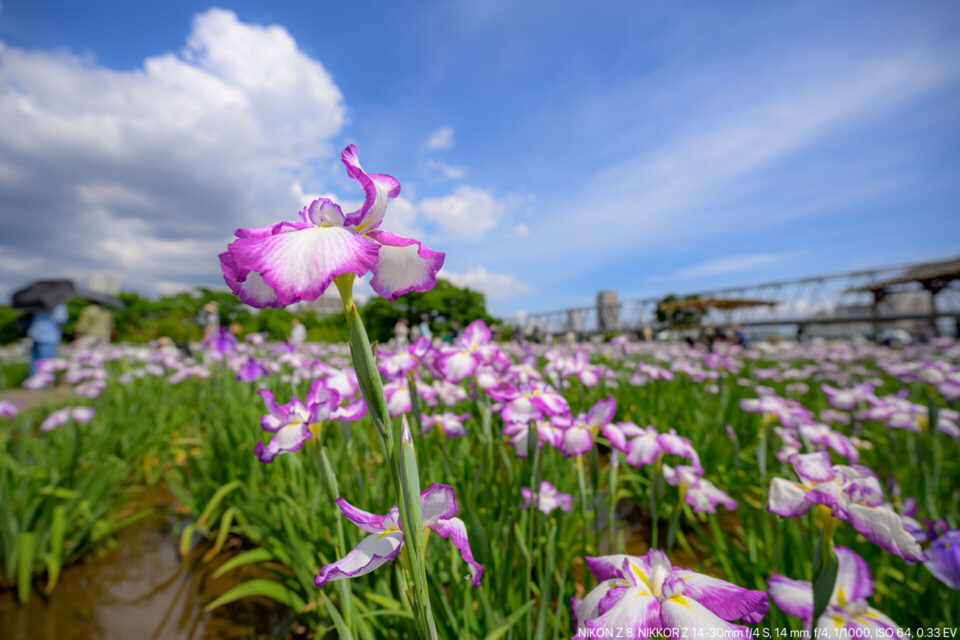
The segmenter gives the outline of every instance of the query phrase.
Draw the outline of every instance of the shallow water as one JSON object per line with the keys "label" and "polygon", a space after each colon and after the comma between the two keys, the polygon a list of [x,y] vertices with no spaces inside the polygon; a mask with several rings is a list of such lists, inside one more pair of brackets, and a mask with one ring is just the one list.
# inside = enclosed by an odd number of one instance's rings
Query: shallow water
{"label": "shallow water", "polygon": [[173,639],[265,638],[286,636],[294,615],[289,610],[268,600],[248,599],[205,613],[204,606],[240,582],[260,575],[253,566],[236,569],[217,579],[212,578],[216,568],[239,551],[240,541],[235,539],[226,545],[228,549],[209,562],[203,562],[203,545],[181,560],[178,550],[178,529],[183,525],[173,514],[171,496],[156,492],[148,500],[160,511],[122,531],[116,537],[117,547],[98,557],[91,555],[63,570],[59,583],[50,596],[46,597],[35,587],[27,606],[18,606],[14,591],[0,592],[0,635],[4,640]]}

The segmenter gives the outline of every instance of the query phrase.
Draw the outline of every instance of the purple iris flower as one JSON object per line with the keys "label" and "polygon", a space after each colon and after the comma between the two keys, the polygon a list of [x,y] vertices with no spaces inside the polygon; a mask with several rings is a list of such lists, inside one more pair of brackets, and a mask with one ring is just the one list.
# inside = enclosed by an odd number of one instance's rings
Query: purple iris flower
{"label": "purple iris flower", "polygon": [[563,438],[560,445],[560,449],[564,456],[571,457],[585,453],[592,448],[597,432],[611,423],[616,412],[616,401],[611,395],[608,399],[600,399],[586,414],[581,413],[573,421],[570,427],[564,431]]}
{"label": "purple iris flower", "polygon": [[847,522],[868,540],[910,562],[922,561],[927,559],[916,540],[907,530],[901,517],[885,502],[880,481],[872,471],[862,466],[832,465],[827,451],[807,454],[793,454],[790,461],[801,481],[798,483],[775,477],[771,482],[767,510],[783,517],[794,517],[805,515],[813,505],[821,505],[835,518]]}
{"label": "purple iris flower", "polygon": [[625,459],[628,464],[637,467],[653,464],[664,454],[675,455],[688,459],[694,468],[702,469],[697,452],[693,447],[691,441],[678,435],[672,429],[667,433],[662,433],[652,426],[641,428],[632,423],[621,423],[617,425],[611,425],[605,432],[613,447],[625,453]]}
{"label": "purple iris flower", "polygon": [[531,420],[541,420],[551,416],[569,416],[570,412],[569,406],[563,396],[548,386],[541,384],[535,386],[529,385],[519,389],[508,382],[487,390],[488,395],[496,401],[502,403],[501,416],[505,423],[527,423]]}
{"label": "purple iris flower", "polygon": [[960,530],[952,530],[945,533],[936,539],[926,550],[929,559],[925,562],[925,566],[933,575],[953,589],[960,589]]}
{"label": "purple iris flower", "polygon": [[[838,571],[835,586],[827,607],[817,622],[817,636],[827,638],[852,637],[895,637],[899,627],[886,615],[870,607],[866,600],[873,595],[874,585],[871,573],[865,561],[849,548],[838,546],[834,548],[838,561]],[[780,609],[789,615],[803,620],[805,628],[809,626],[813,613],[813,590],[810,582],[793,580],[773,573],[767,582],[769,595]]]}
{"label": "purple iris flower", "polygon": [[716,513],[717,507],[723,505],[729,510],[734,510],[737,506],[737,502],[707,479],[703,478],[703,469],[687,465],[673,467],[665,464],[662,468],[663,476],[666,482],[672,486],[678,487],[683,498],[695,513]]}
{"label": "purple iris flower", "polygon": [[254,357],[250,356],[240,368],[236,377],[236,381],[252,382],[263,376],[268,375],[266,368],[258,361]]}
{"label": "purple iris flower", "polygon": [[[387,515],[375,515],[352,506],[342,497],[335,501],[344,516],[362,530],[370,534],[342,558],[321,568],[315,579],[316,586],[321,587],[331,581],[365,575],[397,557],[405,541],[401,528],[398,506],[393,506]],[[450,486],[434,483],[420,494],[423,526],[443,538],[449,538],[469,567],[472,586],[479,586],[484,568],[474,560],[463,521],[456,517],[459,509],[453,490]]]}
{"label": "purple iris flower", "polygon": [[4,400],[0,400],[0,417],[6,417],[13,418],[17,416],[18,412],[18,405],[12,402]]}
{"label": "purple iris flower", "polygon": [[450,412],[446,412],[437,414],[422,416],[423,429],[423,433],[427,433],[432,428],[436,426],[449,438],[455,438],[465,436],[467,432],[465,427],[462,422],[469,418],[471,414],[462,414],[458,415]]}
{"label": "purple iris flower", "polygon": [[490,361],[493,350],[490,344],[491,338],[491,332],[482,319],[478,319],[469,324],[458,339],[456,347],[444,351],[441,356],[441,370],[444,376],[448,381],[456,383],[474,374],[479,366]]}
{"label": "purple iris flower", "polygon": [[600,636],[599,631],[618,633],[623,637],[650,638],[659,634],[665,637],[697,637],[722,631],[725,637],[752,638],[750,628],[732,622],[740,620],[748,624],[760,623],[768,609],[768,598],[763,592],[745,589],[728,582],[691,571],[674,567],[663,551],[651,550],[644,556],[616,555],[586,558],[587,565],[600,584],[581,600],[574,598],[571,606],[578,637]]}
{"label": "purple iris flower", "polygon": [[262,463],[271,463],[279,454],[298,451],[305,441],[312,437],[311,425],[334,417],[339,408],[340,398],[338,393],[326,385],[321,379],[311,385],[304,403],[295,397],[283,405],[277,405],[272,390],[262,390],[258,392],[263,399],[268,411],[261,419],[261,426],[264,430],[274,434],[268,445],[258,442],[253,451]]}
{"label": "purple iris flower", "polygon": [[427,249],[416,240],[399,236],[379,228],[386,211],[388,199],[397,197],[400,192],[400,183],[392,176],[366,173],[361,167],[355,145],[350,145],[340,155],[350,177],[358,181],[364,191],[365,199],[361,209],[346,215],[337,204],[326,198],[316,199],[301,211],[299,221],[283,222],[265,227],[236,230],[236,238],[219,257],[226,283],[243,302],[255,307],[283,307],[295,302],[316,300],[337,276],[350,273],[360,276],[372,271],[371,288],[389,301],[412,291],[426,291],[434,288],[445,254]]}
{"label": "purple iris flower", "polygon": [[862,402],[869,401],[873,397],[873,387],[868,383],[863,383],[848,389],[838,389],[822,383],[821,388],[827,396],[828,403],[835,409],[846,411],[852,411],[858,408]]}
{"label": "purple iris flower", "polygon": [[570,512],[572,507],[572,496],[558,491],[550,482],[542,480],[539,491],[533,492],[529,487],[521,487],[521,495],[525,499],[521,509],[526,509],[530,508],[531,504],[535,506],[545,514],[548,514],[555,509],[559,508],[565,512]]}
{"label": "purple iris flower", "polygon": [[217,334],[212,334],[201,343],[210,349],[215,355],[222,356],[233,351],[236,346],[237,340],[235,336],[226,328],[222,327]]}

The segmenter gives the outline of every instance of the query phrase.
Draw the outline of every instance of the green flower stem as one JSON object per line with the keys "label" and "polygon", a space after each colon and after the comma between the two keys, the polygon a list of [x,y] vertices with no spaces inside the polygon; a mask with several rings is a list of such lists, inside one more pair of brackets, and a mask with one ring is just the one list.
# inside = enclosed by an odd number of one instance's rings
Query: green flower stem
{"label": "green flower stem", "polygon": [[[532,499],[530,504],[527,537],[527,548],[529,553],[527,557],[527,581],[529,581],[534,569],[534,550],[538,548],[536,541],[536,513],[538,509],[540,497],[539,492],[539,466],[540,452],[538,427],[535,421],[530,421],[528,427],[528,433],[527,452],[530,463],[530,472],[531,494],[536,496],[536,502]],[[531,607],[526,614],[528,637],[533,634],[533,612]],[[528,584],[527,596],[530,597],[530,589]],[[542,607],[547,605],[541,602]]]}
{"label": "green flower stem", "polygon": [[608,466],[609,475],[608,480],[609,503],[608,512],[608,546],[610,550],[617,549],[615,538],[615,524],[617,497],[617,487],[619,460],[619,452],[615,449],[611,449],[611,454]]}
{"label": "green flower stem", "polygon": [[819,535],[815,545],[812,572],[813,608],[810,626],[810,633],[812,638],[817,626],[817,622],[827,607],[835,586],[838,570],[838,560],[833,549],[833,536],[839,522],[821,508],[824,522],[819,531]]}
{"label": "green flower stem", "polygon": [[343,274],[334,279],[340,293],[349,330],[352,360],[362,394],[367,404],[369,412],[382,441],[385,457],[392,472],[402,528],[405,538],[404,552],[409,560],[413,584],[410,590],[416,623],[421,637],[436,640],[438,636],[430,603],[424,564],[424,538],[420,499],[420,485],[418,469],[412,438],[404,438],[403,422],[390,420],[383,387],[371,345],[358,310],[351,295],[355,274]]}
{"label": "green flower stem", "polygon": [[659,519],[658,516],[658,495],[661,472],[661,460],[659,456],[650,469],[649,492],[649,504],[651,524],[651,537],[650,548],[654,549],[658,548]]}
{"label": "green flower stem", "polygon": [[[339,485],[328,458],[325,447],[321,446],[319,450],[320,463],[326,489],[329,498],[332,502],[340,498]],[[352,626],[352,605],[349,581],[343,579],[338,583],[343,617],[348,626]],[[340,558],[350,550],[346,543],[341,513],[336,508],[334,511],[336,527],[337,551]]]}

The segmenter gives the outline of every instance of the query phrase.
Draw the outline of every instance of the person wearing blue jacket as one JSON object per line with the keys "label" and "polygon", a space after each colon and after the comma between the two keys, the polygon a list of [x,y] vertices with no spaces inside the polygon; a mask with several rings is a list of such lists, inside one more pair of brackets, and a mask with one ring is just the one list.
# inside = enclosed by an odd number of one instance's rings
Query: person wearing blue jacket
{"label": "person wearing blue jacket", "polygon": [[32,339],[32,348],[30,368],[30,376],[35,375],[39,361],[55,358],[58,346],[62,337],[62,328],[68,320],[68,313],[65,304],[61,303],[50,310],[36,313],[32,317],[27,334]]}

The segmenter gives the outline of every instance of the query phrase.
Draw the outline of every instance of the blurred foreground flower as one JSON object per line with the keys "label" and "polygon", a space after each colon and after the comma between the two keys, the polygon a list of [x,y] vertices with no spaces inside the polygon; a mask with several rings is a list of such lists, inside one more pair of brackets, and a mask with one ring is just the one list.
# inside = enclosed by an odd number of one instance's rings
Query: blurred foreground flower
{"label": "blurred foreground flower", "polygon": [[601,637],[598,630],[603,630],[603,637],[616,637],[649,638],[658,634],[667,637],[715,637],[719,631],[726,638],[752,638],[751,631],[745,626],[731,623],[737,619],[752,625],[762,620],[769,606],[766,593],[746,589],[716,578],[673,567],[665,553],[655,549],[642,556],[613,555],[586,559],[587,565],[600,584],[581,600],[574,598],[571,604],[578,637]]}
{"label": "blurred foreground flower", "polygon": [[945,533],[936,539],[926,550],[929,559],[925,563],[926,568],[936,577],[944,583],[954,589],[960,589],[960,530],[953,530]]}
{"label": "blurred foreground flower", "polygon": [[[817,621],[817,637],[826,638],[875,637],[880,638],[894,637],[899,628],[890,618],[868,605],[867,600],[873,593],[874,585],[871,573],[865,561],[853,551],[845,547],[838,546],[834,548],[838,561],[836,582],[826,609]],[[810,582],[793,580],[773,573],[767,582],[769,594],[779,608],[789,615],[803,620],[805,626],[809,626],[813,612],[813,589]]]}

